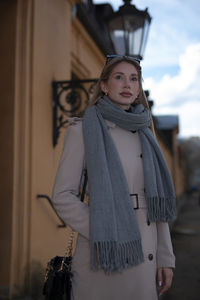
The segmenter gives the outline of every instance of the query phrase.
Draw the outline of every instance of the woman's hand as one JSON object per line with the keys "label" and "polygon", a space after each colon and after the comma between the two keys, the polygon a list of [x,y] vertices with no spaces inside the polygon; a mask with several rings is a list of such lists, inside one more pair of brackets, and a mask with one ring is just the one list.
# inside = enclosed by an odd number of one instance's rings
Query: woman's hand
{"label": "woman's hand", "polygon": [[163,294],[165,292],[171,287],[173,275],[173,272],[171,268],[158,268],[157,271],[157,280],[159,288],[159,296]]}

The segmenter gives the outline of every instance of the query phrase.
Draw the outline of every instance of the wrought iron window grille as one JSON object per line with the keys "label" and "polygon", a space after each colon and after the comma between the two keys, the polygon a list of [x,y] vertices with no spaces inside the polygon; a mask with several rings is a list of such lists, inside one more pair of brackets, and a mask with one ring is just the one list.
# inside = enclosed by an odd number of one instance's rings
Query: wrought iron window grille
{"label": "wrought iron window grille", "polygon": [[53,148],[57,145],[60,132],[61,128],[67,127],[70,117],[82,117],[89,103],[90,98],[94,90],[94,87],[98,80],[99,79],[88,79],[84,80],[80,80],[60,81],[52,81],[53,95]]}

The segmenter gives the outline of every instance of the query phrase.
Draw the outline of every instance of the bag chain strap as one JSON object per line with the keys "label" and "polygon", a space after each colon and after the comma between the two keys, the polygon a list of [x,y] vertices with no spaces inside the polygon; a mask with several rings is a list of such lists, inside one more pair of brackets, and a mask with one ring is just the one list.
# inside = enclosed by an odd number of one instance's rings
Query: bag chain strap
{"label": "bag chain strap", "polygon": [[57,271],[62,271],[64,267],[65,264],[66,267],[70,267],[65,263],[66,258],[68,257],[72,257],[73,242],[75,234],[75,232],[72,228],[68,242],[67,248],[65,253],[62,259],[61,265],[59,270]]}

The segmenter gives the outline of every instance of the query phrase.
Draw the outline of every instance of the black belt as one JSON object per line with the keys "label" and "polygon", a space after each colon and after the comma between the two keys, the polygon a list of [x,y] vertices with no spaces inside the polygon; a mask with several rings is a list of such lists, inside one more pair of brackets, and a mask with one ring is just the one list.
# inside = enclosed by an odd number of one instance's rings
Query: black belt
{"label": "black belt", "polygon": [[147,205],[145,197],[141,195],[139,195],[136,193],[132,194],[129,195],[132,197],[133,197],[132,200],[134,208],[134,209],[147,208]]}
{"label": "black belt", "polygon": [[131,198],[132,197],[134,196],[136,201],[136,207],[133,208],[135,209],[139,209],[139,205],[138,194],[130,194]]}

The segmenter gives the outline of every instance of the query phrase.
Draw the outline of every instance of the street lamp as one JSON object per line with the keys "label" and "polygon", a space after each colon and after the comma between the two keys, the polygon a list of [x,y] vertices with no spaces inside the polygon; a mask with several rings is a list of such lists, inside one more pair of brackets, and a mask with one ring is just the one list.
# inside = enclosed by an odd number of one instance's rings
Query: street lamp
{"label": "street lamp", "polygon": [[130,3],[130,0],[124,0],[124,5],[121,6],[117,12],[113,12],[107,19],[108,29],[110,33],[110,37],[114,48],[116,53],[122,55],[133,56],[142,59],[143,57],[148,35],[150,23],[151,23],[151,17],[148,12],[147,7],[144,11],[142,10],[138,10],[135,6]]}

